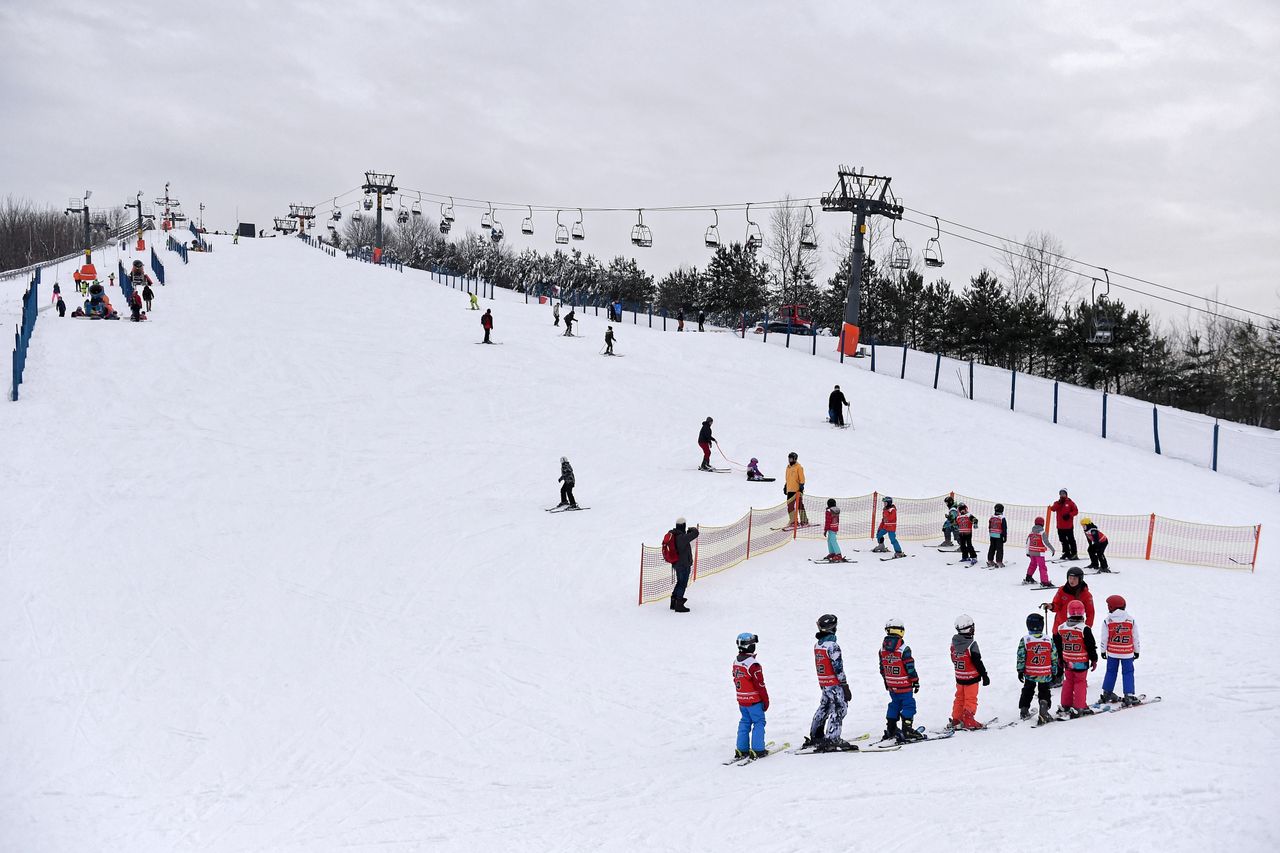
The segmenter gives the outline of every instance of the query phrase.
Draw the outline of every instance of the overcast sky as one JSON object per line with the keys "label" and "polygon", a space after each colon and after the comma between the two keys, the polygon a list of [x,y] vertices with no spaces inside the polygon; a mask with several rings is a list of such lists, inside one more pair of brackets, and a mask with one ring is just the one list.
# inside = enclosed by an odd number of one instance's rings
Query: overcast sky
{"label": "overcast sky", "polygon": [[[538,205],[632,208],[815,196],[831,189],[840,162],[888,175],[908,206],[1008,236],[1050,230],[1078,258],[1270,314],[1280,314],[1280,2],[861,3],[847,2],[273,2],[151,3],[0,0],[0,192],[57,205],[91,187],[95,201],[121,203],[140,189],[155,198],[167,180],[190,213],[203,200],[209,228],[230,228],[237,217],[266,226],[292,202],[318,203],[361,184],[365,169],[391,171],[403,188]],[[585,252],[634,254],[653,272],[706,261],[705,214],[650,214],[654,248],[636,249],[627,241],[634,214],[587,214]],[[958,285],[994,260],[992,251],[943,237],[947,266],[935,272]],[[518,235],[519,215],[503,214],[512,245],[552,249],[553,216],[540,216],[533,239]],[[849,227],[848,215],[817,213],[826,246]],[[745,219],[739,212],[721,214],[721,235],[741,240]],[[899,233],[918,249],[929,234],[905,224]],[[478,212],[459,210],[459,226],[478,225]],[[1187,312],[1164,305],[1158,314],[1174,323]]]}

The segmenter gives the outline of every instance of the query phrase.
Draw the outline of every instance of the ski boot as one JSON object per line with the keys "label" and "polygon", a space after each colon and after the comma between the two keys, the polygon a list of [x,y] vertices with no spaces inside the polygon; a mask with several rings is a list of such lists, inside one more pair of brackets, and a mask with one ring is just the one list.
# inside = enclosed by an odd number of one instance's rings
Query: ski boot
{"label": "ski boot", "polygon": [[705,462],[699,465],[699,470],[704,471],[708,471],[712,470],[711,465]]}
{"label": "ski boot", "polygon": [[563,507],[568,506],[568,502],[561,500],[556,506],[556,508],[560,508]]}
{"label": "ski boot", "polygon": [[994,561],[988,560],[986,563],[986,568],[995,568],[997,565]]}
{"label": "ski boot", "polygon": [[857,751],[858,747],[839,738],[834,739],[825,739],[815,750],[819,752]]}
{"label": "ski boot", "polygon": [[1097,568],[1097,573],[1111,573],[1110,567],[1101,567],[1101,566]]}
{"label": "ski boot", "polygon": [[769,750],[766,747],[759,750],[749,750],[749,757],[753,760],[765,757],[769,754]]}
{"label": "ski boot", "polygon": [[907,556],[905,552],[899,551],[895,551],[893,555],[892,559],[906,558]]}
{"label": "ski boot", "polygon": [[750,757],[750,753],[747,751],[739,750],[735,749],[734,756],[734,760],[739,760]]}
{"label": "ski boot", "polygon": [[1004,568],[1005,564],[1002,562],[997,561],[995,564],[996,568]]}
{"label": "ski boot", "polygon": [[801,746],[801,750],[808,749],[812,749],[821,752],[821,748],[825,742],[825,738],[821,735],[806,736]]}
{"label": "ski boot", "polygon": [[1039,585],[1041,589],[1056,589],[1055,585],[1051,583],[1041,582]]}
{"label": "ski boot", "polygon": [[887,553],[888,548],[881,543],[878,543],[875,547],[871,549],[871,553]]}
{"label": "ski boot", "polygon": [[1082,716],[1082,711],[1078,708],[1072,707],[1063,709],[1065,712],[1066,718],[1074,720]]}
{"label": "ski boot", "polygon": [[946,725],[946,729],[951,730],[958,729],[962,727],[962,721],[958,719],[950,718]]}
{"label": "ski boot", "polygon": [[887,741],[902,742],[903,738],[898,730],[897,719],[892,720],[888,720],[882,741]]}
{"label": "ski boot", "polygon": [[1096,712],[1091,708],[1087,706],[1081,707],[1083,708],[1075,709],[1079,712],[1078,716],[1090,716],[1095,714]]}
{"label": "ski boot", "polygon": [[1097,704],[1108,704],[1120,702],[1121,698],[1113,692],[1109,691],[1104,691],[1100,696]]}
{"label": "ski boot", "polygon": [[1039,711],[1037,717],[1037,722],[1042,725],[1052,722],[1053,718],[1050,712],[1051,702],[1048,700],[1039,700]]}
{"label": "ski boot", "polygon": [[1026,720],[1031,718],[1032,714],[1029,707],[1019,707],[1019,716],[1021,720]]}
{"label": "ski boot", "polygon": [[985,728],[970,712],[965,712],[962,716],[959,725],[960,728],[971,731],[977,730],[981,730]]}
{"label": "ski boot", "polygon": [[1032,576],[1027,576],[1023,579],[1022,584],[1027,585],[1031,585],[1037,583]]}
{"label": "ski boot", "polygon": [[1131,707],[1142,704],[1142,702],[1135,694],[1126,694],[1121,703],[1123,707]]}
{"label": "ski boot", "polygon": [[913,728],[913,720],[907,719],[902,719],[902,738],[904,742],[910,742],[925,739],[925,735]]}

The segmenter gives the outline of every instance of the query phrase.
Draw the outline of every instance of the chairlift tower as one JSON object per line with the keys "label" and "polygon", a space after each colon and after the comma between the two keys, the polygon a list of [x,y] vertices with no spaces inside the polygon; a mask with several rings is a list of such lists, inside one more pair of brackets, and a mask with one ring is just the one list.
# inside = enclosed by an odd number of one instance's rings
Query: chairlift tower
{"label": "chairlift tower", "polygon": [[82,198],[75,198],[71,199],[65,211],[65,215],[78,215],[82,216],[84,263],[80,269],[73,273],[73,280],[78,281],[93,281],[97,279],[96,271],[92,261],[92,240],[90,218],[90,210],[88,201],[92,194],[92,190],[87,190]]}
{"label": "chairlift tower", "polygon": [[300,235],[305,235],[308,224],[316,218],[314,214],[315,205],[308,205],[290,204],[290,216],[297,220],[297,229]]}
{"label": "chairlift tower", "polygon": [[155,199],[155,204],[163,206],[163,210],[161,228],[165,231],[171,230],[174,226],[173,210],[180,205],[180,201],[176,198],[171,197],[169,194],[170,183],[166,181],[164,197]]}
{"label": "chairlift tower", "polygon": [[133,204],[125,203],[124,209],[135,209],[137,212],[137,238],[136,251],[143,251],[145,247],[143,217],[143,208],[142,197],[143,193],[140,189],[136,195],[136,199]]}
{"label": "chairlift tower", "polygon": [[837,183],[831,192],[821,197],[822,210],[854,213],[854,227],[853,266],[845,310],[841,346],[845,355],[856,354],[859,333],[861,280],[865,249],[866,220],[870,216],[880,216],[893,220],[900,220],[903,215],[903,207],[890,190],[891,177],[866,175],[861,168],[855,169],[843,165],[838,168]]}
{"label": "chairlift tower", "polygon": [[375,241],[373,255],[373,263],[377,264],[381,263],[383,251],[383,239],[382,216],[384,196],[389,196],[397,192],[399,188],[394,185],[394,175],[365,171],[366,181],[362,188],[365,193],[377,195]]}

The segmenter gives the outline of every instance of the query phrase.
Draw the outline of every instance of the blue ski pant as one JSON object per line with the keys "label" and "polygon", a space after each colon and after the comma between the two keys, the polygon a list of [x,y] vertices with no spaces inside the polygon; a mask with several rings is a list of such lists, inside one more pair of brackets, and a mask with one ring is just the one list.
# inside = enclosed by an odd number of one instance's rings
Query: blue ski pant
{"label": "blue ski pant", "polygon": [[901,693],[891,693],[886,715],[886,720],[895,721],[900,717],[905,720],[913,720],[916,713],[916,704],[913,692],[909,691]]}
{"label": "blue ski pant", "polygon": [[757,703],[749,706],[739,706],[741,717],[738,727],[736,749],[742,753],[748,750],[761,751],[765,746],[765,715],[763,703]]}
{"label": "blue ski pant", "polygon": [[837,534],[835,531],[828,531],[826,535],[827,539],[828,549],[830,554],[842,554],[838,543]]}
{"label": "blue ski pant", "polygon": [[836,685],[823,688],[820,703],[811,723],[810,737],[814,739],[823,737],[833,740],[841,739],[842,723],[847,712],[848,706],[844,698],[842,686]]}
{"label": "blue ski pant", "polygon": [[1102,687],[1104,692],[1113,692],[1117,678],[1117,668],[1122,670],[1123,693],[1126,695],[1135,694],[1133,660],[1129,658],[1122,659],[1109,656],[1107,660],[1107,665]]}
{"label": "blue ski pant", "polygon": [[883,545],[883,540],[887,534],[895,552],[901,552],[901,548],[898,542],[895,531],[886,531],[882,526],[877,532],[876,537],[878,545]]}
{"label": "blue ski pant", "polygon": [[686,594],[686,589],[690,579],[691,567],[682,563],[678,563],[673,566],[673,570],[676,580],[672,593],[672,599],[683,599]]}

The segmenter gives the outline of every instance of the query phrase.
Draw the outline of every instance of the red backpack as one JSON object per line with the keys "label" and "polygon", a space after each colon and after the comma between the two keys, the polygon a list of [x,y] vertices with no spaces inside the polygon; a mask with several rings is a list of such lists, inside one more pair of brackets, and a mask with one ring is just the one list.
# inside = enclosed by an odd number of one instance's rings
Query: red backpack
{"label": "red backpack", "polygon": [[670,564],[676,564],[679,560],[679,556],[676,541],[675,530],[670,530],[665,535],[662,541],[662,555],[664,560]]}

